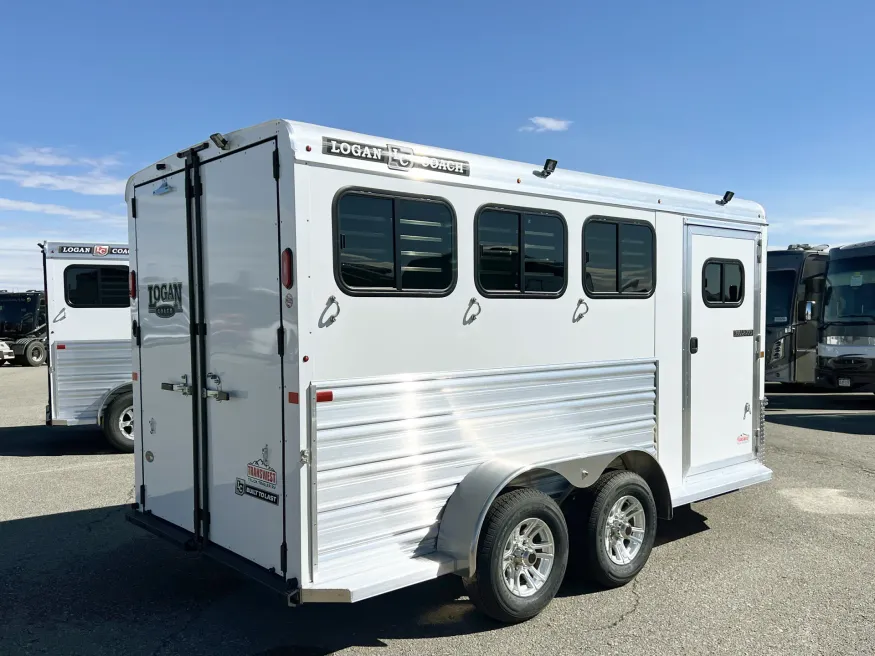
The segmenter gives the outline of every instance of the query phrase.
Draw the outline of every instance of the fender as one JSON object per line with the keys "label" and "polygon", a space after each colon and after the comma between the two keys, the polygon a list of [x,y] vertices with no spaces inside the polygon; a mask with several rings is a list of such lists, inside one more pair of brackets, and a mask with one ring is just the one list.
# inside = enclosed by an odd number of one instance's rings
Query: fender
{"label": "fender", "polygon": [[117,396],[127,391],[132,391],[132,382],[126,381],[108,390],[100,399],[97,421],[98,425],[102,427],[103,425],[103,417],[108,406]]}
{"label": "fender", "polygon": [[[480,534],[488,511],[497,497],[518,477],[535,470],[546,470],[560,475],[574,488],[584,488],[594,484],[610,464],[620,460],[625,468],[639,473],[648,481],[655,497],[660,515],[671,517],[671,501],[664,473],[655,458],[656,448],[639,450],[613,450],[586,456],[573,456],[555,460],[547,458],[543,461],[527,464],[506,460],[497,459],[484,462],[466,475],[448,500],[441,517],[437,543],[438,551],[455,559],[455,572],[471,578],[476,572],[476,555]],[[639,467],[649,471],[638,471]]]}

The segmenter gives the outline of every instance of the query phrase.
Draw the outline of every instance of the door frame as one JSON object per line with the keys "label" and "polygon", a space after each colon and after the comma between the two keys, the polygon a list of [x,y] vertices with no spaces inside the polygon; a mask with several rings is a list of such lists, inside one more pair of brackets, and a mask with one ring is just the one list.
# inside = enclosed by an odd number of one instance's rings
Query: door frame
{"label": "door frame", "polygon": [[762,409],[758,401],[761,379],[759,352],[762,344],[761,317],[762,283],[761,279],[762,243],[762,232],[753,226],[718,222],[684,217],[683,252],[684,256],[682,353],[683,398],[682,409],[683,428],[682,433],[682,474],[684,478],[756,459],[759,446],[753,430],[751,436],[753,449],[751,454],[719,461],[691,469],[691,421],[692,417],[691,396],[691,355],[689,348],[692,331],[691,319],[693,298],[692,293],[693,270],[692,261],[692,244],[694,235],[711,236],[751,241],[755,249],[753,280],[754,324],[754,372],[751,391],[752,422],[754,427],[760,425]]}

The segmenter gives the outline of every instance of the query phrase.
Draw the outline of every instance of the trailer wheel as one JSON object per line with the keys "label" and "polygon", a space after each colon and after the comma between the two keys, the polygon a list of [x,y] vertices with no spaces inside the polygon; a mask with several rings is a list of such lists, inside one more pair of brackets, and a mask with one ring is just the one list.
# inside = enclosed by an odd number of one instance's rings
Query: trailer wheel
{"label": "trailer wheel", "polygon": [[482,529],[476,557],[476,572],[473,578],[465,580],[465,587],[472,602],[484,613],[501,622],[514,623],[530,619],[542,611],[554,597],[564,577],[568,556],[568,534],[565,520],[557,504],[547,495],[537,490],[525,488],[508,492],[499,496],[488,511]]}
{"label": "trailer wheel", "polygon": [[132,392],[125,392],[115,399],[109,407],[105,416],[104,425],[104,433],[110,444],[119,451],[130,453],[134,452],[134,408]]}
{"label": "trailer wheel", "polygon": [[650,488],[639,475],[628,471],[613,471],[605,474],[587,491],[591,504],[581,507],[587,512],[578,525],[583,532],[573,536],[582,567],[577,569],[604,586],[611,588],[622,586],[634,579],[647,562],[655,541],[657,522],[656,505]]}
{"label": "trailer wheel", "polygon": [[27,366],[36,367],[41,365],[45,362],[46,350],[45,345],[40,341],[35,340],[26,345],[24,355],[24,362]]}

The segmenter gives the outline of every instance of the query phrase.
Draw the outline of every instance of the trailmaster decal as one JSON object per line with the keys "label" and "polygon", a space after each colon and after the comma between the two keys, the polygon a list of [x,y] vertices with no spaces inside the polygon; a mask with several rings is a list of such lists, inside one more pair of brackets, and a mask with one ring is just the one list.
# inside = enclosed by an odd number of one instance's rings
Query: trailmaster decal
{"label": "trailmaster decal", "polygon": [[247,495],[277,505],[279,496],[275,492],[277,485],[277,473],[270,465],[268,457],[268,447],[266,444],[262,451],[262,458],[246,464],[246,478],[236,478],[235,493],[240,496]]}

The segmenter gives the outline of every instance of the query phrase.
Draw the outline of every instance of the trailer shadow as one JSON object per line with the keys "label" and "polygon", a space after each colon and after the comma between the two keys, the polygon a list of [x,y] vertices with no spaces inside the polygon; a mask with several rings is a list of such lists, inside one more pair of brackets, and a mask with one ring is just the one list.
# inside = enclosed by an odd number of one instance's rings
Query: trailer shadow
{"label": "trailer shadow", "polygon": [[768,423],[823,432],[859,435],[875,435],[875,395],[868,393],[861,394],[851,393],[840,394],[835,393],[799,394],[781,392],[768,394],[769,403],[766,418]]}
{"label": "trailer shadow", "polygon": [[100,429],[94,426],[58,426],[33,425],[29,426],[0,427],[0,456],[15,456],[20,457],[47,456],[94,455],[116,453],[107,443]]}
{"label": "trailer shadow", "polygon": [[[417,640],[474,634],[503,628],[473,609],[458,578],[449,576],[353,605],[314,605],[289,610],[275,594],[208,559],[183,551],[124,522],[124,505],[9,521],[0,524],[0,653],[102,654],[115,653],[159,655],[175,653],[246,656],[320,656],[351,647],[386,647],[385,640]],[[675,522],[663,522],[659,535],[659,546],[707,529],[704,516],[685,508]],[[569,582],[562,587],[561,596],[588,594],[598,589]]]}

